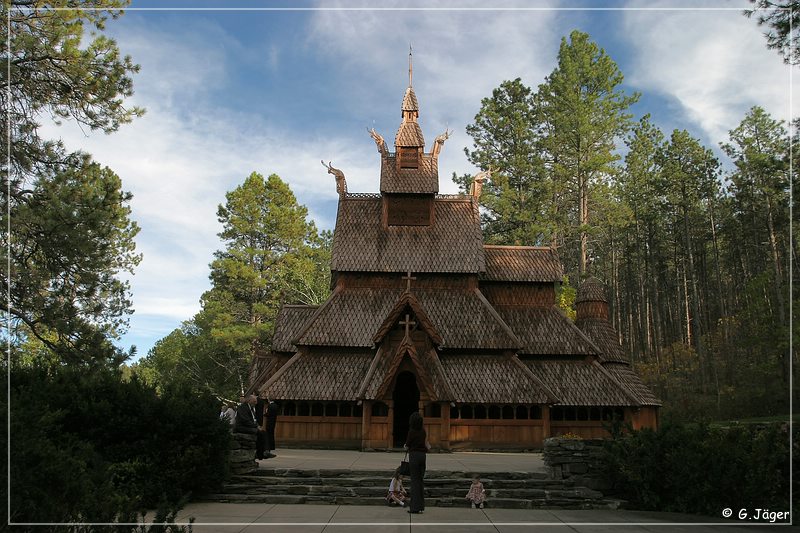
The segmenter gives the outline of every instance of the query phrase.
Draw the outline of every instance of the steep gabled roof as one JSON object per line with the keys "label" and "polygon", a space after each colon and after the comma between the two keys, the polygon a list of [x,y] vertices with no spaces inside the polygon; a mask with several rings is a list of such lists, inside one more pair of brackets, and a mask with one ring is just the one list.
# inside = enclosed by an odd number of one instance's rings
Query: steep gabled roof
{"label": "steep gabled roof", "polygon": [[494,350],[519,348],[522,344],[502,318],[477,290],[412,289],[410,293],[397,289],[350,288],[335,291],[307,322],[305,327],[293,342],[298,345],[370,347],[382,337],[396,322],[406,305],[410,305],[419,319],[427,323],[422,329],[428,333],[436,344],[446,348],[461,348]]}
{"label": "steep gabled roof", "polygon": [[260,388],[266,390],[270,398],[286,400],[313,400],[352,401],[356,399],[358,388],[366,374],[373,356],[372,352],[345,350],[327,350],[310,353],[302,351],[298,353],[284,365]]}
{"label": "steep gabled roof", "polygon": [[634,396],[609,375],[597,364],[583,360],[569,361],[542,361],[534,359],[529,359],[523,361],[530,369],[538,377],[552,390],[559,399],[558,405],[579,406],[617,406],[640,405]]}
{"label": "steep gabled roof", "polygon": [[296,347],[292,343],[292,341],[302,329],[305,324],[318,308],[318,306],[299,305],[284,305],[280,309],[275,322],[275,329],[272,341],[272,350],[282,352],[292,352],[296,351]]}
{"label": "steep gabled roof", "polygon": [[417,122],[413,121],[403,121],[400,126],[396,134],[395,141],[395,146],[402,147],[424,147],[424,138],[421,128]]}
{"label": "steep gabled roof", "polygon": [[419,168],[415,169],[407,168],[398,169],[396,163],[396,154],[390,153],[383,157],[381,162],[380,193],[415,193],[419,194],[428,193],[433,194],[439,192],[438,167],[438,160],[429,153],[421,155]]}
{"label": "steep gabled roof", "polygon": [[525,354],[548,355],[599,355],[601,350],[562,313],[555,307],[522,307],[498,306],[497,311],[521,342],[522,347],[520,353]]}
{"label": "steep gabled roof", "polygon": [[418,327],[427,334],[436,345],[441,345],[443,341],[441,336],[416,297],[409,291],[405,291],[389,313],[378,330],[373,337],[373,342],[377,344],[382,341],[385,336],[396,324],[407,307],[411,309],[415,316]]}
{"label": "steep gabled roof", "polygon": [[556,397],[544,384],[528,371],[515,356],[490,354],[457,355],[444,355],[440,358],[445,375],[454,395],[453,401],[465,403],[493,403],[528,404],[537,403],[544,404],[556,401]]}
{"label": "steep gabled roof", "polygon": [[486,270],[481,279],[489,281],[536,282],[561,282],[563,275],[563,271],[561,263],[555,251],[548,247],[533,247],[484,245],[484,249],[486,264]]}
{"label": "steep gabled roof", "polygon": [[481,231],[477,205],[470,197],[456,198],[435,198],[434,203],[434,223],[430,226],[382,226],[382,198],[345,197],[340,201],[333,241],[331,269],[335,271],[384,272],[408,272],[475,273],[485,270],[485,265]]}
{"label": "steep gabled roof", "polygon": [[365,288],[334,291],[329,298],[317,311],[293,342],[298,345],[369,347],[373,346],[373,337],[402,294],[402,290],[382,290],[378,291]]}

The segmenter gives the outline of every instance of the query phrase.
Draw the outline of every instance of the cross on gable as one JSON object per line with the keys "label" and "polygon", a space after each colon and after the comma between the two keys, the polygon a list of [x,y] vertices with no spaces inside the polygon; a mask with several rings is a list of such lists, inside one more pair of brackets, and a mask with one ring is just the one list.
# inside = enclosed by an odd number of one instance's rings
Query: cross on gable
{"label": "cross on gable", "polygon": [[410,291],[411,286],[411,282],[417,279],[416,277],[411,276],[411,271],[409,270],[406,275],[401,278],[401,279],[406,280],[407,284],[406,291]]}
{"label": "cross on gable", "polygon": [[406,320],[401,320],[398,324],[405,326],[405,337],[408,338],[409,336],[410,331],[410,327],[415,326],[416,322],[410,319],[410,315],[406,312],[405,319]]}

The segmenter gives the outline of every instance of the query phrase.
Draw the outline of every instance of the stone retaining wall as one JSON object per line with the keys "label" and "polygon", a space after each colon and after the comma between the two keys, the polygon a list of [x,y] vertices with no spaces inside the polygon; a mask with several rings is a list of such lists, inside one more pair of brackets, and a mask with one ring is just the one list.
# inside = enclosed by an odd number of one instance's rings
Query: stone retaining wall
{"label": "stone retaining wall", "polygon": [[550,477],[556,480],[572,480],[577,485],[600,491],[608,491],[610,488],[602,475],[602,440],[567,439],[559,437],[545,439],[543,453],[545,464],[548,468]]}
{"label": "stone retaining wall", "polygon": [[258,470],[258,466],[255,460],[256,444],[256,434],[250,434],[233,432],[231,446],[229,454],[229,475],[240,475],[249,473]]}

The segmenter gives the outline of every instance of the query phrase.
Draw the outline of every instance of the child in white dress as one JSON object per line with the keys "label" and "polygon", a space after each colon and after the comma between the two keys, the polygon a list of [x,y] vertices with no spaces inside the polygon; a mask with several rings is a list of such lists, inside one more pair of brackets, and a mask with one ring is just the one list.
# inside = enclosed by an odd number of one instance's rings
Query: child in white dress
{"label": "child in white dress", "polygon": [[395,504],[404,507],[408,497],[407,493],[403,485],[402,475],[396,470],[394,475],[390,482],[389,489],[386,499],[389,505]]}
{"label": "child in white dress", "polygon": [[485,490],[479,476],[476,475],[473,480],[468,493],[465,498],[471,502],[471,506],[473,509],[477,507],[483,509],[485,500]]}

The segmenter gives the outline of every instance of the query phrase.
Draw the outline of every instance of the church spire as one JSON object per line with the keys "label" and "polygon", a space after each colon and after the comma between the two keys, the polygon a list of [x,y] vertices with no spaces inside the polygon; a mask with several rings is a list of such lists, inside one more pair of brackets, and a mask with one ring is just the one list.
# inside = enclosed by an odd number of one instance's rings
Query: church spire
{"label": "church spire", "polygon": [[412,53],[412,47],[410,43],[409,46],[409,87],[412,87],[413,75]]}

